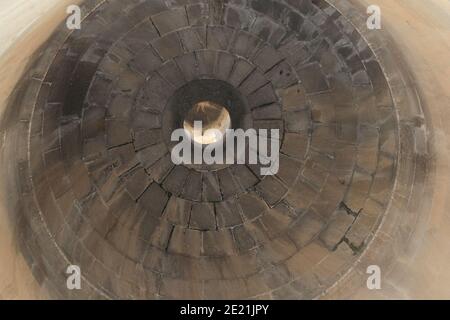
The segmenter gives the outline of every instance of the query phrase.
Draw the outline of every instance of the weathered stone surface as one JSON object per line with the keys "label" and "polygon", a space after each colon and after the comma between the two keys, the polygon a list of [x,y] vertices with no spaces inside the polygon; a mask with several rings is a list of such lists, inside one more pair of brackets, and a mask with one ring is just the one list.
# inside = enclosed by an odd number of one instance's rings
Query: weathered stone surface
{"label": "weathered stone surface", "polygon": [[133,137],[133,144],[136,151],[139,151],[145,148],[159,143],[162,142],[162,133],[160,129],[143,129],[135,131],[132,133]]}
{"label": "weathered stone surface", "polygon": [[344,210],[338,210],[331,223],[327,227],[325,231],[320,234],[320,238],[330,250],[334,250],[338,244],[342,241],[345,235],[353,223],[355,219],[352,215],[350,215]]}
{"label": "weathered stone surface", "polygon": [[113,162],[113,166],[115,171],[119,176],[129,171],[134,168],[138,165],[139,161],[136,156],[133,146],[130,144],[126,144],[112,149],[108,152],[109,156]]}
{"label": "weathered stone surface", "polygon": [[157,161],[149,168],[146,169],[150,171],[150,176],[156,181],[161,184],[166,177],[171,171],[174,166],[173,162],[171,160],[170,154],[167,153],[166,155]]}
{"label": "weathered stone surface", "polygon": [[168,196],[166,192],[156,183],[152,183],[142,195],[138,202],[140,206],[146,210],[150,214],[156,217],[161,216],[166,205],[168,200]]}
{"label": "weathered stone surface", "polygon": [[278,89],[283,88],[287,88],[299,82],[291,67],[288,63],[282,61],[266,72],[266,76],[271,82],[274,87]]}
{"label": "weathered stone surface", "polygon": [[[94,108],[89,108],[85,111],[83,115],[82,128],[82,136],[85,138],[94,138],[104,131],[105,125],[105,114],[106,110],[103,108],[98,108],[92,107]],[[51,122],[54,121],[53,119],[58,113],[54,111],[54,117],[47,116],[48,112],[44,113],[44,134],[47,132],[51,132],[51,128],[52,126]]]}
{"label": "weathered stone surface", "polygon": [[336,120],[336,110],[335,105],[333,101],[333,95],[326,93],[322,94],[311,96],[312,106],[312,120],[321,123],[326,124],[331,123]]}
{"label": "weathered stone surface", "polygon": [[227,6],[225,11],[224,18],[225,24],[233,28],[238,29],[246,29],[252,24],[254,20],[256,15],[254,13],[239,7]]}
{"label": "weathered stone surface", "polygon": [[194,257],[198,257],[201,253],[202,247],[202,232],[195,230],[188,229],[179,227],[176,226],[173,230],[170,239],[168,247],[168,251],[176,254],[180,254]]}
{"label": "weathered stone surface", "polygon": [[126,189],[129,192],[133,199],[137,200],[147,188],[150,182],[150,178],[143,168],[139,168],[130,175],[127,179]]}
{"label": "weathered stone surface", "polygon": [[119,146],[126,144],[131,143],[132,139],[130,129],[127,122],[115,120],[111,120],[106,122],[107,142],[108,147],[112,147]]}
{"label": "weathered stone surface", "polygon": [[181,40],[183,44],[183,47],[189,52],[193,52],[198,50],[203,49],[206,47],[206,34],[204,28],[192,28],[188,29],[180,30],[179,35]]}
{"label": "weathered stone surface", "polygon": [[354,248],[361,249],[365,242],[371,234],[371,232],[375,226],[377,221],[377,217],[369,216],[361,212],[356,219],[354,223],[346,234],[348,241]]}
{"label": "weathered stone surface", "polygon": [[208,26],[207,29],[207,39],[209,39],[208,44],[208,49],[217,50],[222,50],[226,51],[229,45],[232,36],[232,32],[230,29],[216,26]]}
{"label": "weathered stone surface", "polygon": [[386,203],[386,197],[390,192],[390,187],[392,184],[394,177],[394,168],[395,164],[392,158],[383,156],[380,156],[377,171],[375,175],[371,190],[371,197],[376,200],[380,201],[382,203]]}
{"label": "weathered stone surface", "polygon": [[155,51],[150,47],[146,47],[137,54],[130,62],[130,67],[134,70],[144,75],[145,75],[154,71],[163,63]]}
{"label": "weathered stone surface", "polygon": [[254,60],[256,65],[264,72],[266,72],[277,64],[282,58],[278,52],[272,47],[267,45],[263,45],[256,55]]}
{"label": "weathered stone surface", "polygon": [[277,264],[288,259],[290,257],[297,252],[297,248],[293,242],[287,235],[282,235],[270,241],[266,241],[261,248],[260,255],[261,259],[269,263],[275,263]]}
{"label": "weathered stone surface", "polygon": [[151,17],[152,20],[160,35],[162,36],[170,32],[188,26],[188,21],[185,8],[173,8],[175,9],[164,11]]}
{"label": "weathered stone surface", "polygon": [[358,172],[354,172],[350,188],[345,198],[345,203],[353,212],[357,213],[361,211],[369,194],[369,192],[372,182],[372,176]]}
{"label": "weathered stone surface", "polygon": [[231,73],[235,63],[235,59],[232,55],[221,52],[218,53],[218,58],[216,67],[215,71],[218,78],[222,80],[227,80],[229,77]]}
{"label": "weathered stone surface", "polygon": [[233,176],[235,181],[239,184],[242,189],[242,190],[246,190],[254,186],[259,180],[246,165],[241,165],[231,166],[230,170]]}
{"label": "weathered stone surface", "polygon": [[307,110],[303,111],[293,112],[284,113],[284,117],[286,125],[286,130],[289,132],[295,132],[299,133],[307,131],[311,126],[311,119],[310,112]]}
{"label": "weathered stone surface", "polygon": [[172,170],[164,181],[163,184],[164,189],[175,195],[181,195],[182,192],[186,182],[186,180],[189,174],[189,170],[186,167],[182,166],[175,166],[173,170]]}
{"label": "weathered stone surface", "polygon": [[276,175],[285,185],[289,187],[293,185],[297,178],[298,177],[301,166],[300,162],[283,154],[280,154],[279,169],[278,173]]}
{"label": "weathered stone surface", "polygon": [[158,113],[154,112],[140,111],[142,112],[136,112],[133,117],[133,121],[132,126],[135,132],[144,129],[156,129],[160,128],[161,124],[160,116]]}
{"label": "weathered stone surface", "polygon": [[198,63],[198,70],[200,75],[203,76],[210,76],[214,74],[214,70],[216,61],[216,53],[212,51],[200,51],[196,53],[196,55]]}
{"label": "weathered stone surface", "polygon": [[191,213],[192,202],[179,198],[175,196],[171,196],[165,210],[164,215],[167,220],[175,225],[179,225],[184,227],[188,227],[189,222]]}
{"label": "weathered stone surface", "polygon": [[180,72],[181,72],[178,66],[174,61],[175,60],[169,60],[160,67],[157,72],[161,75],[162,79],[163,78],[174,87],[177,88],[183,85],[186,81],[183,76],[180,76]]}
{"label": "weathered stone surface", "polygon": [[234,42],[231,47],[230,51],[242,57],[248,58],[253,57],[258,48],[260,44],[260,39],[246,32],[242,31],[235,36]]}
{"label": "weathered stone surface", "polygon": [[293,225],[288,234],[298,247],[303,247],[315,239],[320,233],[324,227],[324,223],[322,219],[311,211],[308,211]]}
{"label": "weathered stone surface", "polygon": [[309,139],[307,134],[286,133],[284,141],[282,147],[282,152],[287,155],[291,157],[295,158],[299,160],[303,160],[305,156],[309,146]]}
{"label": "weathered stone surface", "polygon": [[198,230],[216,230],[216,221],[214,209],[214,205],[207,203],[193,203],[192,208],[189,226],[190,228]]}
{"label": "weathered stone surface", "polygon": [[286,199],[290,204],[301,210],[307,209],[311,203],[315,200],[317,193],[311,186],[304,182],[299,179],[296,184],[290,189],[288,195],[287,193]]}
{"label": "weathered stone surface", "polygon": [[196,57],[194,53],[190,53],[192,54],[186,54],[182,56],[176,58],[175,60],[178,66],[181,70],[184,78],[188,81],[191,81],[197,79],[197,62]]}
{"label": "weathered stone surface", "polygon": [[182,196],[187,199],[195,201],[200,201],[202,197],[202,187],[203,183],[202,178],[202,174],[198,172],[194,171],[191,171],[188,176],[184,188]]}
{"label": "weathered stone surface", "polygon": [[160,159],[164,157],[166,153],[168,153],[167,147],[162,143],[160,143],[148,147],[142,150],[138,153],[138,158],[144,168],[152,168],[155,163]]}
{"label": "weathered stone surface", "polygon": [[274,92],[271,84],[268,84],[248,96],[248,100],[249,104],[252,109],[258,107],[276,102],[277,102],[277,98]]}
{"label": "weathered stone surface", "polygon": [[116,95],[110,101],[106,111],[108,116],[108,117],[116,119],[129,119],[131,113],[131,109],[133,104],[133,100],[131,97],[122,95]]}
{"label": "weathered stone surface", "polygon": [[315,266],[327,256],[328,256],[329,252],[328,250],[315,241],[305,247],[288,260],[286,264],[289,271],[294,274],[296,278],[300,278],[305,275]]}
{"label": "weathered stone surface", "polygon": [[387,82],[384,76],[382,69],[377,61],[372,60],[364,63],[365,67],[373,85],[375,98],[375,102],[377,106],[387,106],[385,107],[391,106],[392,102],[392,98],[391,98]]}
{"label": "weathered stone surface", "polygon": [[196,3],[198,4],[188,5],[186,8],[190,25],[197,26],[203,26],[208,23],[209,19],[209,7],[207,4],[203,3]]}
{"label": "weathered stone surface", "polygon": [[133,52],[137,52],[147,46],[149,42],[159,36],[158,32],[153,24],[150,20],[145,20],[145,21],[136,26],[132,31],[127,34],[123,41]]}
{"label": "weathered stone surface", "polygon": [[269,211],[261,217],[261,222],[265,229],[265,230],[269,237],[271,239],[275,238],[285,233],[291,223],[292,223],[293,219],[292,213],[289,208],[282,204],[280,204],[269,210]]}
{"label": "weathered stone surface", "polygon": [[270,119],[280,119],[281,117],[281,109],[279,105],[277,104],[270,104],[272,105],[258,107],[252,110],[252,114],[253,118],[257,120]]}
{"label": "weathered stone surface", "polygon": [[297,84],[290,87],[283,89],[278,89],[277,94],[281,97],[282,103],[283,111],[291,111],[304,110],[307,105],[306,94],[304,89],[301,84]]}
{"label": "weathered stone surface", "polygon": [[256,244],[255,241],[248,232],[243,226],[239,226],[235,228],[234,227],[233,232],[234,238],[240,251],[247,251],[255,247]]}
{"label": "weathered stone surface", "polygon": [[307,93],[317,93],[325,91],[329,89],[329,86],[326,77],[322,73],[319,64],[312,64],[303,67],[297,70]]}
{"label": "weathered stone surface", "polygon": [[161,250],[167,250],[170,242],[171,237],[174,231],[175,227],[171,224],[167,222],[163,222],[152,232],[150,241],[151,241],[152,246],[153,246],[160,249]]}
{"label": "weathered stone surface", "polygon": [[328,173],[324,170],[318,165],[312,161],[307,161],[303,169],[301,174],[303,178],[311,184],[320,189],[325,183],[327,181]]}
{"label": "weathered stone surface", "polygon": [[277,203],[282,200],[288,189],[278,180],[272,176],[268,176],[259,183],[256,188],[259,193],[261,194],[262,198],[266,201],[269,206],[273,206]]}
{"label": "weathered stone surface", "polygon": [[315,126],[312,133],[311,146],[316,150],[323,153],[329,153],[336,152],[339,147],[337,136],[337,128],[335,124],[330,126]]}
{"label": "weathered stone surface", "polygon": [[154,41],[152,45],[155,49],[161,58],[165,61],[181,55],[182,55],[183,51],[182,45],[179,37],[177,33],[172,33],[165,36]]}
{"label": "weathered stone surface", "polygon": [[217,218],[217,224],[219,228],[224,228],[233,227],[242,224],[243,220],[241,215],[241,211],[240,207],[235,200],[229,200],[227,201],[223,201],[215,204],[215,210]]}
{"label": "weathered stone surface", "polygon": [[240,85],[252,71],[254,67],[246,61],[241,59],[240,59],[234,64],[232,72],[228,79],[229,82],[233,85],[237,87],[241,86]]}
{"label": "weathered stone surface", "polygon": [[217,231],[207,231],[202,233],[203,237],[203,248],[202,253],[206,256],[213,256],[211,257],[217,256],[232,255],[235,251],[235,246],[233,240],[232,232],[228,229],[225,229]]}
{"label": "weathered stone surface", "polygon": [[262,73],[255,69],[240,85],[240,91],[247,95],[250,94],[269,82],[268,80]]}
{"label": "weathered stone surface", "polygon": [[226,169],[218,171],[217,175],[219,180],[221,193],[224,199],[227,199],[236,194],[241,192],[241,190],[235,181],[229,169]]}
{"label": "weathered stone surface", "polygon": [[122,93],[124,94],[128,94],[132,95],[135,94],[144,82],[145,80],[143,76],[137,72],[134,71],[127,67],[123,73],[121,73],[120,77],[117,82],[117,90]]}
{"label": "weathered stone surface", "polygon": [[[245,285],[244,280],[240,279],[234,279],[232,280],[213,280],[205,282],[204,285],[205,294],[214,298],[212,299],[225,300],[229,299],[233,297],[240,298],[246,296],[246,291],[241,290]],[[219,290],[218,288],[223,288],[223,290]]]}
{"label": "weathered stone surface", "polygon": [[238,202],[246,219],[252,220],[263,214],[264,214],[264,212],[268,210],[267,204],[260,198],[255,194],[245,194],[240,197],[239,196]]}
{"label": "weathered stone surface", "polygon": [[202,201],[216,202],[220,201],[222,198],[219,181],[217,175],[213,172],[209,172],[207,173],[203,173],[203,177],[202,178],[203,182],[202,195]]}

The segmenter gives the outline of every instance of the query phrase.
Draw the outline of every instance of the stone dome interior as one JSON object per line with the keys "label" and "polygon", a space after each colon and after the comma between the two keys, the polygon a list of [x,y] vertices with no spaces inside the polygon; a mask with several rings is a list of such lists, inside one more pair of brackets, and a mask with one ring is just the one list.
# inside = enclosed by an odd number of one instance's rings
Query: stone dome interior
{"label": "stone dome interior", "polygon": [[[379,56],[373,40],[356,29],[353,23],[330,0],[146,0],[82,1],[84,16],[81,29],[62,35],[60,27],[43,47],[24,79],[21,92],[11,104],[14,108],[9,117],[20,121],[19,137],[21,151],[14,155],[20,181],[21,248],[37,279],[57,298],[212,299],[312,299],[327,293],[341,278],[351,272],[363,255],[371,254],[369,246],[392,208],[401,208],[403,203],[392,204],[399,194],[409,194],[419,175],[414,175],[420,164],[408,147],[408,130],[424,130],[423,116],[412,116],[403,106]],[[172,164],[170,153],[171,149],[170,132],[181,127],[192,107],[206,101],[226,109],[231,128],[280,129],[280,168],[275,176],[261,176],[259,165],[189,166]],[[65,269],[68,264],[80,266],[85,284],[81,291],[66,291]],[[405,226],[401,235],[407,237],[410,230]],[[398,224],[407,221],[395,216]]]}

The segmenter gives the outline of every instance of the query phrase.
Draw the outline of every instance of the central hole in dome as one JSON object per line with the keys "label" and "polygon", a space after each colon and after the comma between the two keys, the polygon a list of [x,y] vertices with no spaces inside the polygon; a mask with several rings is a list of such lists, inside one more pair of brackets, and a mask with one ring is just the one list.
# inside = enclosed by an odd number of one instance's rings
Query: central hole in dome
{"label": "central hole in dome", "polygon": [[[231,129],[231,119],[228,110],[224,107],[211,101],[202,101],[195,104],[185,117],[183,126],[186,131],[193,140],[197,143],[205,145],[216,143],[223,139],[227,129]],[[196,126],[194,122],[201,122],[201,126]]]}

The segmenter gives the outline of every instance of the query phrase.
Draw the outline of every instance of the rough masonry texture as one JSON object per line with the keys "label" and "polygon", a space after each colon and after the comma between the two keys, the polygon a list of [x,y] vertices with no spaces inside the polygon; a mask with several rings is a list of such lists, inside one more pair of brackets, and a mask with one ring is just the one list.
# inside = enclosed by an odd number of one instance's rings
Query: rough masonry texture
{"label": "rough masonry texture", "polygon": [[[81,30],[71,32],[62,25],[41,51],[25,77],[12,106],[11,116],[18,121],[14,130],[18,141],[15,167],[20,181],[17,192],[21,195],[17,208],[23,226],[22,249],[38,281],[56,298],[219,299],[267,298],[272,299],[307,299],[320,296],[350,271],[375,237],[390,209],[410,206],[414,183],[423,176],[425,164],[418,155],[425,154],[423,115],[414,97],[406,97],[400,84],[401,78],[387,77],[379,57],[384,46],[375,47],[381,40],[361,35],[347,17],[352,8],[334,6],[323,0],[120,0],[90,1],[82,4],[84,18]],[[281,129],[280,170],[277,175],[262,177],[258,166],[236,165],[214,166],[174,166],[170,158],[170,134],[179,122],[172,101],[175,93],[198,80],[225,82],[239,98],[239,103],[230,105],[234,128]],[[83,278],[81,291],[67,291],[65,269],[72,264],[80,266]],[[220,91],[210,90],[201,94],[215,102],[227,103]],[[204,98],[190,92],[187,96],[193,104]],[[399,228],[406,238],[410,229]]]}

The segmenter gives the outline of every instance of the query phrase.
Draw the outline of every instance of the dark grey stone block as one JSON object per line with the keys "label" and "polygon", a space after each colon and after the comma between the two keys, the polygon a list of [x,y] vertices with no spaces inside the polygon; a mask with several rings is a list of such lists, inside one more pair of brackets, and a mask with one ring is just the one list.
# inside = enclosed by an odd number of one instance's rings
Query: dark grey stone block
{"label": "dark grey stone block", "polygon": [[277,97],[274,92],[273,88],[271,84],[267,84],[248,96],[248,100],[249,104],[252,109],[260,106],[267,105],[278,101]]}
{"label": "dark grey stone block", "polygon": [[270,105],[254,108],[252,111],[252,115],[253,119],[258,120],[279,119],[281,119],[281,107],[277,104],[270,104]]}
{"label": "dark grey stone block", "polygon": [[177,33],[172,33],[156,40],[152,42],[152,45],[158,53],[161,58],[165,61],[174,58],[183,54],[183,48],[179,37]]}
{"label": "dark grey stone block", "polygon": [[131,173],[129,177],[127,177],[126,188],[126,189],[133,199],[136,200],[140,197],[149,185],[151,181],[150,177],[149,176],[143,168],[141,167]]}
{"label": "dark grey stone block", "polygon": [[108,147],[113,147],[123,145],[129,143],[131,143],[132,139],[131,132],[128,122],[124,121],[116,120],[110,120],[106,122],[107,144]]}
{"label": "dark grey stone block", "polygon": [[232,30],[228,28],[216,26],[208,26],[207,29],[208,49],[215,50],[227,50],[233,34]]}
{"label": "dark grey stone block", "polygon": [[198,230],[215,230],[217,226],[216,225],[216,221],[214,209],[214,205],[209,203],[194,203],[192,206],[191,216],[189,226],[190,228]]}
{"label": "dark grey stone block", "polygon": [[131,60],[129,64],[132,69],[144,75],[145,75],[156,70],[162,63],[161,59],[151,47],[147,47],[142,50]]}
{"label": "dark grey stone block", "polygon": [[336,215],[328,226],[327,229],[320,234],[320,238],[330,250],[334,250],[339,243],[343,240],[344,236],[350,228],[353,223],[355,219],[353,216],[349,215],[346,211],[341,210],[336,213]]}
{"label": "dark grey stone block", "polygon": [[240,207],[235,200],[230,200],[226,201],[222,201],[215,204],[215,210],[217,217],[217,224],[219,228],[227,228],[236,226],[242,224],[243,222],[240,211]]}
{"label": "dark grey stone block", "polygon": [[234,238],[240,251],[243,252],[247,251],[255,247],[256,243],[247,230],[242,226],[239,226],[235,228],[234,227],[233,232]]}
{"label": "dark grey stone block", "polygon": [[167,177],[164,181],[163,184],[164,189],[171,193],[175,195],[181,195],[182,192],[186,182],[186,180],[189,174],[189,170],[185,167],[180,165],[179,166],[175,166],[174,168]]}
{"label": "dark grey stone block", "polygon": [[283,199],[282,198],[286,195],[287,189],[281,182],[272,176],[268,176],[260,182],[257,186],[257,190],[269,206],[273,206]]}
{"label": "dark grey stone block", "polygon": [[142,130],[137,130],[133,132],[133,144],[136,151],[139,151],[145,148],[159,143],[162,142],[162,134],[161,129],[140,129]]}
{"label": "dark grey stone block", "polygon": [[148,19],[142,22],[135,27],[124,37],[123,42],[135,53],[137,53],[149,45],[150,42],[158,37],[159,35],[152,22]]}
{"label": "dark grey stone block", "polygon": [[240,59],[238,60],[237,60],[230,75],[228,79],[228,82],[236,87],[240,87],[239,86],[246,78],[252,71],[255,68],[251,64],[244,60]]}
{"label": "dark grey stone block", "polygon": [[189,223],[191,214],[192,202],[187,200],[182,199],[175,196],[171,196],[164,213],[164,216],[167,220],[175,225],[179,225],[187,228]]}
{"label": "dark grey stone block", "polygon": [[299,75],[305,88],[307,93],[317,93],[329,90],[329,86],[327,80],[323,74],[320,67],[317,63],[315,63],[296,69]]}
{"label": "dark grey stone block", "polygon": [[188,20],[186,14],[186,9],[182,7],[180,8],[174,8],[170,10],[164,11],[158,14],[152,16],[151,18],[160,35],[162,36],[168,33],[182,28],[188,26]]}
{"label": "dark grey stone block", "polygon": [[230,51],[242,57],[248,58],[252,58],[261,44],[261,40],[259,38],[244,31],[240,31],[235,37],[233,44],[231,46]]}
{"label": "dark grey stone block", "polygon": [[218,176],[220,184],[220,188],[222,195],[224,199],[227,199],[239,192],[241,191],[239,187],[236,182],[235,182],[231,173],[228,169],[226,169],[218,171]]}
{"label": "dark grey stone block", "polygon": [[182,195],[184,198],[195,201],[201,201],[202,197],[202,186],[203,188],[202,174],[199,172],[193,170],[192,169],[187,178]]}
{"label": "dark grey stone block", "polygon": [[248,193],[241,196],[237,200],[240,206],[241,206],[242,212],[246,219],[252,220],[264,214],[268,209],[267,204],[256,194],[252,193]]}
{"label": "dark grey stone block", "polygon": [[164,157],[168,152],[166,145],[162,143],[158,143],[158,144],[153,145],[146,148],[138,152],[138,158],[144,168],[152,168],[155,163],[160,159]]}
{"label": "dark grey stone block", "polygon": [[189,52],[193,52],[198,50],[205,49],[206,45],[206,29],[203,27],[199,27],[195,28],[184,29],[179,31],[179,35],[185,50]]}
{"label": "dark grey stone block", "polygon": [[213,202],[217,202],[222,200],[222,195],[221,193],[219,181],[217,176],[215,172],[206,172],[208,173],[203,173],[203,183],[202,200],[205,201]]}
{"label": "dark grey stone block", "polygon": [[255,185],[259,180],[246,165],[237,165],[230,167],[230,169],[234,177],[234,180],[241,186],[242,190],[247,190]]}
{"label": "dark grey stone block", "polygon": [[265,45],[261,47],[261,48],[255,56],[254,61],[255,64],[264,72],[266,72],[277,64],[282,60],[282,58],[276,49],[275,50],[272,46],[266,45]]}

